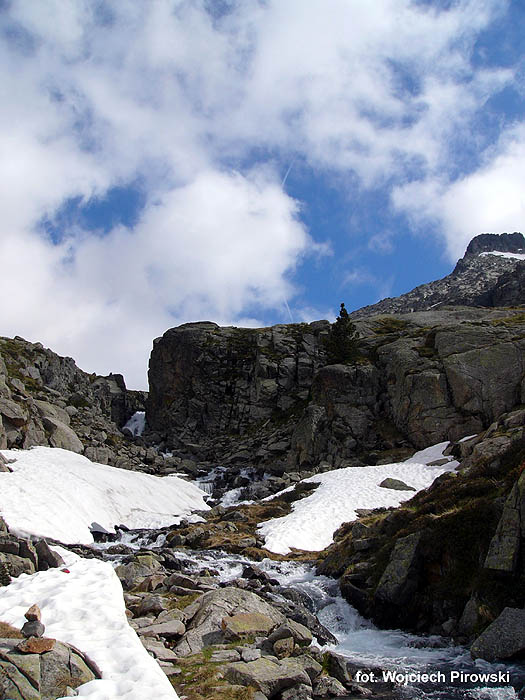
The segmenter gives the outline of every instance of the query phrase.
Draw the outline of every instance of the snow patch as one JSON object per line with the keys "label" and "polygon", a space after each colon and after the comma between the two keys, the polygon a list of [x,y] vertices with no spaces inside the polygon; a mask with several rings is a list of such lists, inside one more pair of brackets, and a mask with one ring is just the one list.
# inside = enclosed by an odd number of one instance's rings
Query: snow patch
{"label": "snow patch", "polygon": [[36,447],[29,450],[6,450],[1,452],[10,462],[12,473],[0,473],[0,511],[13,532],[22,536],[32,535],[52,538],[68,544],[78,543],[89,544],[94,540],[89,528],[94,521],[113,533],[114,526],[122,524],[130,528],[159,528],[178,523],[183,518],[191,515],[192,511],[209,509],[203,498],[204,492],[195,485],[177,477],[160,477],[134,472],[92,462],[85,457],[60,448]]}
{"label": "snow patch", "polygon": [[370,509],[380,507],[394,507],[414,496],[414,491],[397,491],[380,487],[380,482],[389,477],[401,480],[418,491],[428,487],[440,475],[455,468],[458,462],[450,461],[440,466],[429,466],[426,461],[431,462],[444,457],[442,453],[448,442],[427,448],[409,459],[414,460],[419,454],[420,462],[410,461],[377,466],[351,467],[330,471],[304,479],[301,483],[319,483],[318,487],[313,494],[294,503],[290,514],[258,524],[259,533],[264,536],[266,549],[275,553],[286,554],[293,548],[314,551],[323,550],[333,542],[333,533],[344,523],[357,519],[356,509]]}
{"label": "snow patch", "polygon": [[509,252],[493,251],[488,252],[483,252],[478,255],[482,256],[493,255],[506,258],[522,260],[525,260],[525,253],[515,253]]}
{"label": "snow patch", "polygon": [[34,602],[40,607],[46,636],[71,644],[87,654],[100,668],[103,678],[86,683],[78,689],[79,696],[99,700],[143,700],[150,697],[159,700],[179,700],[177,695],[159,665],[148,653],[127,621],[121,584],[110,563],[94,559],[84,559],[61,548],[56,548],[65,559],[69,573],[59,569],[51,569],[31,575],[23,574],[2,589],[0,600],[0,619],[19,628],[25,623],[24,614]]}

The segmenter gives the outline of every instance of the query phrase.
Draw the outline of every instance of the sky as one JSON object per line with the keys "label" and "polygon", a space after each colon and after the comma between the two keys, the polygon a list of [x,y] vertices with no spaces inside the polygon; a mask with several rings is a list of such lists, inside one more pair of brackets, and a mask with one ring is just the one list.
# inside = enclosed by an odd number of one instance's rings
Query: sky
{"label": "sky", "polygon": [[0,201],[3,221],[0,230],[0,336],[18,335],[72,357],[85,372],[123,372],[128,388],[147,388],[146,370],[153,339],[175,325],[196,320],[211,320],[223,325],[256,326],[334,318],[342,301],[350,311],[448,274],[474,235],[525,230],[525,3],[521,0],[77,0],[0,0]]}

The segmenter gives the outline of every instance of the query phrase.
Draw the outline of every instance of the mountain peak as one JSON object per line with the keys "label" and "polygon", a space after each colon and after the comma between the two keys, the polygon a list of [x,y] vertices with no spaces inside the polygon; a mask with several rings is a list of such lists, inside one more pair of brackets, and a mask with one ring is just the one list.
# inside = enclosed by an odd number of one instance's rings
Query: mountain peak
{"label": "mountain peak", "polygon": [[470,242],[466,250],[465,256],[472,255],[478,255],[484,252],[525,253],[525,238],[522,233],[518,232],[510,233],[505,233],[499,234],[485,233],[475,236]]}

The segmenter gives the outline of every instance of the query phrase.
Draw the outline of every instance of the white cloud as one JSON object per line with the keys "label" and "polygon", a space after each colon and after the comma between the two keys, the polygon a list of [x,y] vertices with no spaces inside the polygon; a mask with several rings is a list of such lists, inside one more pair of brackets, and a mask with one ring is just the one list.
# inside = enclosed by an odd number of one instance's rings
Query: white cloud
{"label": "white cloud", "polygon": [[[269,309],[283,309],[296,292],[292,274],[306,254],[326,254],[330,247],[315,244],[298,219],[300,204],[285,193],[273,166],[253,165],[254,149],[289,164],[296,155],[317,171],[328,171],[344,179],[351,173],[364,187],[407,178],[416,162],[426,181],[426,195],[443,202],[444,188],[436,184],[436,175],[451,157],[455,138],[468,133],[470,120],[483,101],[511,78],[511,71],[472,71],[469,58],[475,35],[506,7],[500,0],[462,0],[445,13],[404,0],[379,0],[373,4],[332,0],[328,12],[325,0],[255,1],[233,2],[222,16],[212,17],[201,0],[105,3],[13,0],[2,13],[5,31],[0,51],[2,112],[0,116],[0,199],[3,223],[0,246],[4,269],[0,290],[11,302],[0,310],[0,333],[24,335],[75,357],[88,371],[124,371],[130,385],[142,385],[151,339],[175,323],[203,317],[226,322],[252,318]],[[58,247],[41,236],[37,225],[44,216],[52,219],[70,198],[104,197],[108,189],[140,179],[147,199],[139,222],[130,231],[119,226],[102,238],[72,228]],[[404,207],[403,191],[398,192],[396,203]]]}
{"label": "white cloud", "polygon": [[521,231],[525,230],[525,124],[520,124],[505,132],[496,146],[487,151],[483,165],[476,171],[452,183],[435,178],[419,183],[413,183],[397,190],[394,194],[394,203],[411,216],[415,225],[424,226],[433,221],[442,230],[451,260],[455,260],[463,255],[470,239],[482,231],[495,233]]}

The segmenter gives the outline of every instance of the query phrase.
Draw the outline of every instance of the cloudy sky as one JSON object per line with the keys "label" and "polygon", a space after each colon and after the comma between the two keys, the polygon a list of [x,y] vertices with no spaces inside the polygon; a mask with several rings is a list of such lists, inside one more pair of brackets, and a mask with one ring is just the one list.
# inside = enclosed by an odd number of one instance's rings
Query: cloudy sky
{"label": "cloudy sky", "polygon": [[448,274],[474,234],[525,230],[525,3],[521,0],[120,0],[0,0],[0,120],[1,276],[0,336],[19,335],[73,357],[86,372],[123,372],[130,388],[145,388],[147,362],[153,338],[184,321],[208,319],[223,324],[256,325],[334,317],[342,300],[350,310]]}

